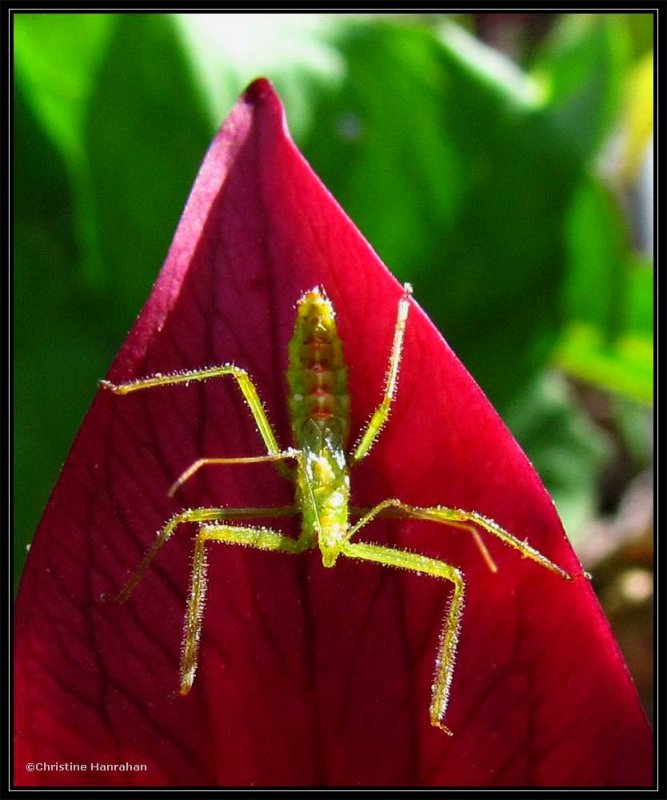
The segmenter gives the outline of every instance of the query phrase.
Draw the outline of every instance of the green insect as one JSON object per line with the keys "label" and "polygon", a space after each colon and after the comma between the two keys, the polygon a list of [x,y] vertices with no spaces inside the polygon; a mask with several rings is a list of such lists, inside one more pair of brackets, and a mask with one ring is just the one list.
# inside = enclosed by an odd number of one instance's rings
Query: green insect
{"label": "green insect", "polygon": [[[197,523],[180,667],[180,693],[188,694],[195,678],[206,589],[206,550],[209,542],[232,544],[294,555],[319,547],[324,567],[333,567],[340,556],[408,570],[453,584],[453,589],[440,638],[430,709],[430,723],[451,735],[444,723],[454,671],[466,584],[460,570],[440,560],[390,547],[355,541],[356,534],[371,521],[383,517],[426,520],[470,531],[490,570],[498,571],[477,530],[486,531],[565,580],[571,576],[529,545],[479,513],[441,506],[427,507],[412,506],[391,497],[366,510],[350,508],[350,470],[370,452],[388,418],[395,394],[412,289],[406,283],[399,304],[383,397],[351,451],[347,450],[350,422],[346,364],[331,302],[319,287],[307,292],[298,300],[294,333],[290,342],[287,375],[289,409],[294,447],[281,449],[252,380],[245,370],[230,364],[166,375],[158,374],[118,385],[102,380],[101,385],[119,395],[141,390],[230,376],[237,382],[267,449],[267,455],[235,458],[202,458],[191,465],[168,491],[171,496],[203,466],[275,462],[281,473],[295,482],[294,505],[271,508],[202,507],[185,510],[171,517],[159,531],[156,540],[122,590],[113,599],[126,602],[162,546],[182,523]],[[238,520],[286,517],[301,514],[301,531],[296,539],[270,528],[243,524]]]}

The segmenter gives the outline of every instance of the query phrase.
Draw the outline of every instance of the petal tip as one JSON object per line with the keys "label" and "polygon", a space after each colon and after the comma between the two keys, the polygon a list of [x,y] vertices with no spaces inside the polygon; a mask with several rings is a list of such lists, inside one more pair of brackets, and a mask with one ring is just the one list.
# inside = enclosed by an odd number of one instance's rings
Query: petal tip
{"label": "petal tip", "polygon": [[266,100],[271,97],[275,97],[276,95],[271,81],[263,77],[259,77],[249,84],[244,93],[244,98],[247,102],[255,104]]}

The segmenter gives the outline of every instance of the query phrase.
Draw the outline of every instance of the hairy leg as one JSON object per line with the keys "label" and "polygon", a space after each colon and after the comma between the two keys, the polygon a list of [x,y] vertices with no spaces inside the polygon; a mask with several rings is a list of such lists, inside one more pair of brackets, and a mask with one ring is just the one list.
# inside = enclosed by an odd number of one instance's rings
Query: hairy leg
{"label": "hairy leg", "polygon": [[196,537],[191,574],[190,592],[185,616],[180,674],[180,693],[184,695],[190,691],[195,678],[206,592],[207,574],[206,546],[208,542],[216,542],[240,545],[264,550],[295,554],[303,552],[311,545],[310,541],[303,536],[296,540],[269,528],[239,526],[219,524],[203,524]]}
{"label": "hairy leg", "polygon": [[159,373],[122,384],[114,384],[105,380],[99,381],[102,387],[110,390],[116,394],[124,395],[135,391],[158,387],[204,381],[229,375],[234,378],[253,417],[260,434],[270,455],[278,455],[281,451],[263,405],[259,397],[256,387],[246,371],[231,364],[226,364],[207,368],[168,374]]}
{"label": "hairy leg", "polygon": [[188,509],[173,516],[168,521],[158,532],[156,540],[144,556],[139,565],[125,585],[117,595],[102,595],[102,600],[110,600],[121,603],[127,600],[143,577],[148,568],[160,549],[172,536],[181,523],[202,523],[244,518],[271,518],[292,516],[298,513],[298,509],[294,506],[271,508],[200,508]]}
{"label": "hairy leg", "polygon": [[[384,514],[391,517],[395,512],[406,518],[420,519],[469,529],[473,525],[495,536],[509,546],[519,551],[523,556],[532,560],[567,580],[571,579],[570,575],[529,544],[526,540],[521,540],[503,528],[494,521],[476,512],[450,508],[444,506],[422,507],[408,505],[397,499],[393,498],[383,501],[371,509],[357,522],[351,526],[347,534],[348,541],[363,526],[371,520]],[[482,555],[496,567],[482,543]]]}
{"label": "hairy leg", "polygon": [[409,306],[409,298],[412,292],[412,287],[407,282],[404,286],[404,293],[398,305],[398,310],[383,397],[379,405],[373,414],[365,431],[361,434],[350,459],[350,463],[354,464],[364,458],[368,453],[378,437],[381,430],[388,418],[391,406],[396,390],[405,331]]}
{"label": "hairy leg", "polygon": [[290,448],[275,454],[262,456],[240,457],[218,457],[202,458],[195,461],[182,473],[170,488],[167,493],[170,497],[174,495],[178,489],[200,469],[205,466],[218,465],[253,464],[267,462],[279,462],[286,459],[294,458],[298,458],[301,451]]}
{"label": "hairy leg", "polygon": [[[459,529],[464,530],[470,533],[487,566],[491,572],[498,573],[498,568],[494,560],[483,541],[479,532],[473,524],[448,520],[446,524]],[[403,503],[398,506],[392,504],[391,506],[379,505],[384,506],[371,518],[408,519],[420,518],[438,522],[444,522],[441,520],[433,520],[431,516],[426,517],[418,516],[411,510],[416,507],[406,507],[410,509],[408,511]],[[349,510],[352,517],[359,518],[366,517],[372,509],[367,507],[365,508],[354,507]]]}
{"label": "hairy leg", "polygon": [[[363,527],[372,520],[381,516],[421,519],[471,530],[474,525],[492,534],[527,557],[565,579],[570,580],[571,576],[527,543],[512,535],[493,521],[477,513],[439,506],[433,507],[411,506],[391,497],[368,510],[354,509],[361,514],[360,519],[349,528],[344,542],[341,547],[341,553],[349,557],[405,569],[449,581],[454,584],[454,591],[447,613],[441,635],[430,709],[431,723],[445,732],[451,734],[443,722],[449,699],[449,693],[454,670],[465,588],[463,576],[459,570],[443,561],[393,548],[363,543],[353,543],[349,540]],[[496,572],[496,564],[477,535],[475,539],[488,565]]]}
{"label": "hairy leg", "polygon": [[430,716],[431,724],[449,735],[453,735],[443,722],[448,705],[451,683],[454,671],[464,598],[465,584],[462,573],[452,566],[436,559],[392,548],[363,543],[347,543],[342,546],[342,554],[354,559],[370,561],[379,564],[403,569],[451,582],[454,588],[441,632],[430,706]]}

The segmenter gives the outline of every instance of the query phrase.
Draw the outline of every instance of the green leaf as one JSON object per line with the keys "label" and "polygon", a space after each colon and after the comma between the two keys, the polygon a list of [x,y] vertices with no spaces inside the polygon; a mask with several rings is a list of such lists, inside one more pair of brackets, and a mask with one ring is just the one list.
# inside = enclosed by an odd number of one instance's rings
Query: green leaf
{"label": "green leaf", "polygon": [[631,256],[625,224],[612,195],[603,185],[591,177],[581,185],[571,209],[568,228],[570,270],[564,298],[568,323],[562,333],[554,354],[555,362],[571,375],[644,404],[651,404],[653,397],[653,271],[649,263]]}
{"label": "green leaf", "polygon": [[563,14],[555,32],[533,65],[532,74],[544,87],[548,109],[554,123],[582,158],[590,157],[597,151],[608,133],[617,113],[623,87],[623,78],[631,57],[630,36],[625,15],[593,14]]}
{"label": "green leaf", "polygon": [[624,222],[612,193],[591,175],[580,186],[574,198],[567,220],[568,254],[568,279],[563,291],[567,318],[590,323],[598,328],[602,337],[610,341],[625,325],[620,313],[627,294],[626,279],[623,261],[627,250],[627,235]]}
{"label": "green leaf", "polygon": [[78,239],[83,244],[81,268],[91,285],[98,285],[101,278],[101,265],[95,227],[91,214],[92,200],[90,192],[88,164],[83,131],[87,106],[94,89],[96,75],[117,19],[114,15],[96,14],[18,14],[15,19],[14,38],[17,85],[22,87],[26,102],[30,104],[37,120],[53,143],[60,151],[67,165],[69,189],[75,195],[74,222]]}
{"label": "green leaf", "polygon": [[573,323],[566,328],[563,336],[555,352],[555,362],[570,375],[646,405],[653,404],[653,346],[650,338],[627,334],[620,336],[610,343],[604,341],[599,330],[591,325]]}
{"label": "green leaf", "polygon": [[628,289],[626,318],[627,322],[626,328],[636,335],[652,340],[654,329],[654,273],[652,259],[639,256],[633,256],[628,259],[627,264]]}
{"label": "green leaf", "polygon": [[14,16],[14,53],[17,82],[22,88],[24,96],[56,145],[71,164],[83,160],[82,130],[88,101],[95,83],[95,76],[116,20],[116,16],[104,14],[31,14],[19,13]]}
{"label": "green leaf", "polygon": [[202,98],[183,48],[182,42],[169,15],[141,15],[127,14],[118,19],[87,108],[84,139],[89,166],[92,212],[103,270],[103,284],[110,300],[109,312],[116,315],[115,324],[119,330],[126,329],[142,305],[163,261],[200,161],[214,131],[207,121]]}

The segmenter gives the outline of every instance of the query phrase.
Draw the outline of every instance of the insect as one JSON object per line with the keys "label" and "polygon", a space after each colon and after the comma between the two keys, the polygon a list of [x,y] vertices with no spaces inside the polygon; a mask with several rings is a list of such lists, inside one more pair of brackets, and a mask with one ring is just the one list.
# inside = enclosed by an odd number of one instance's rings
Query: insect
{"label": "insect", "polygon": [[[461,570],[443,561],[395,548],[357,541],[357,535],[370,521],[385,517],[426,520],[469,531],[490,570],[498,570],[478,531],[485,531],[567,581],[572,577],[538,551],[478,512],[440,506],[418,507],[394,498],[386,499],[369,509],[350,508],[350,470],[369,454],[388,418],[397,386],[412,287],[406,283],[398,307],[383,396],[354,447],[347,449],[350,425],[347,370],[332,304],[320,287],[304,293],[297,303],[295,328],[288,350],[287,384],[293,446],[281,450],[254,383],[244,369],[230,364],[171,374],[158,374],[118,385],[103,380],[100,385],[119,395],[148,389],[230,376],[236,382],[250,410],[267,451],[266,455],[230,458],[200,458],[184,471],[168,492],[171,496],[200,469],[209,466],[274,462],[282,474],[294,481],[295,497],[292,506],[269,508],[202,507],[185,510],[171,517],[158,532],[156,540],[118,595],[111,599],[126,602],[158,552],[183,523],[197,524],[180,663],[180,693],[186,695],[194,683],[206,590],[206,548],[211,541],[294,555],[319,547],[324,567],[333,567],[340,556],[401,569],[442,580],[453,587],[440,638],[430,705],[430,723],[451,736],[444,723],[454,671],[466,584]],[[244,524],[243,520],[285,517],[301,514],[301,531],[295,539],[269,527]]]}

